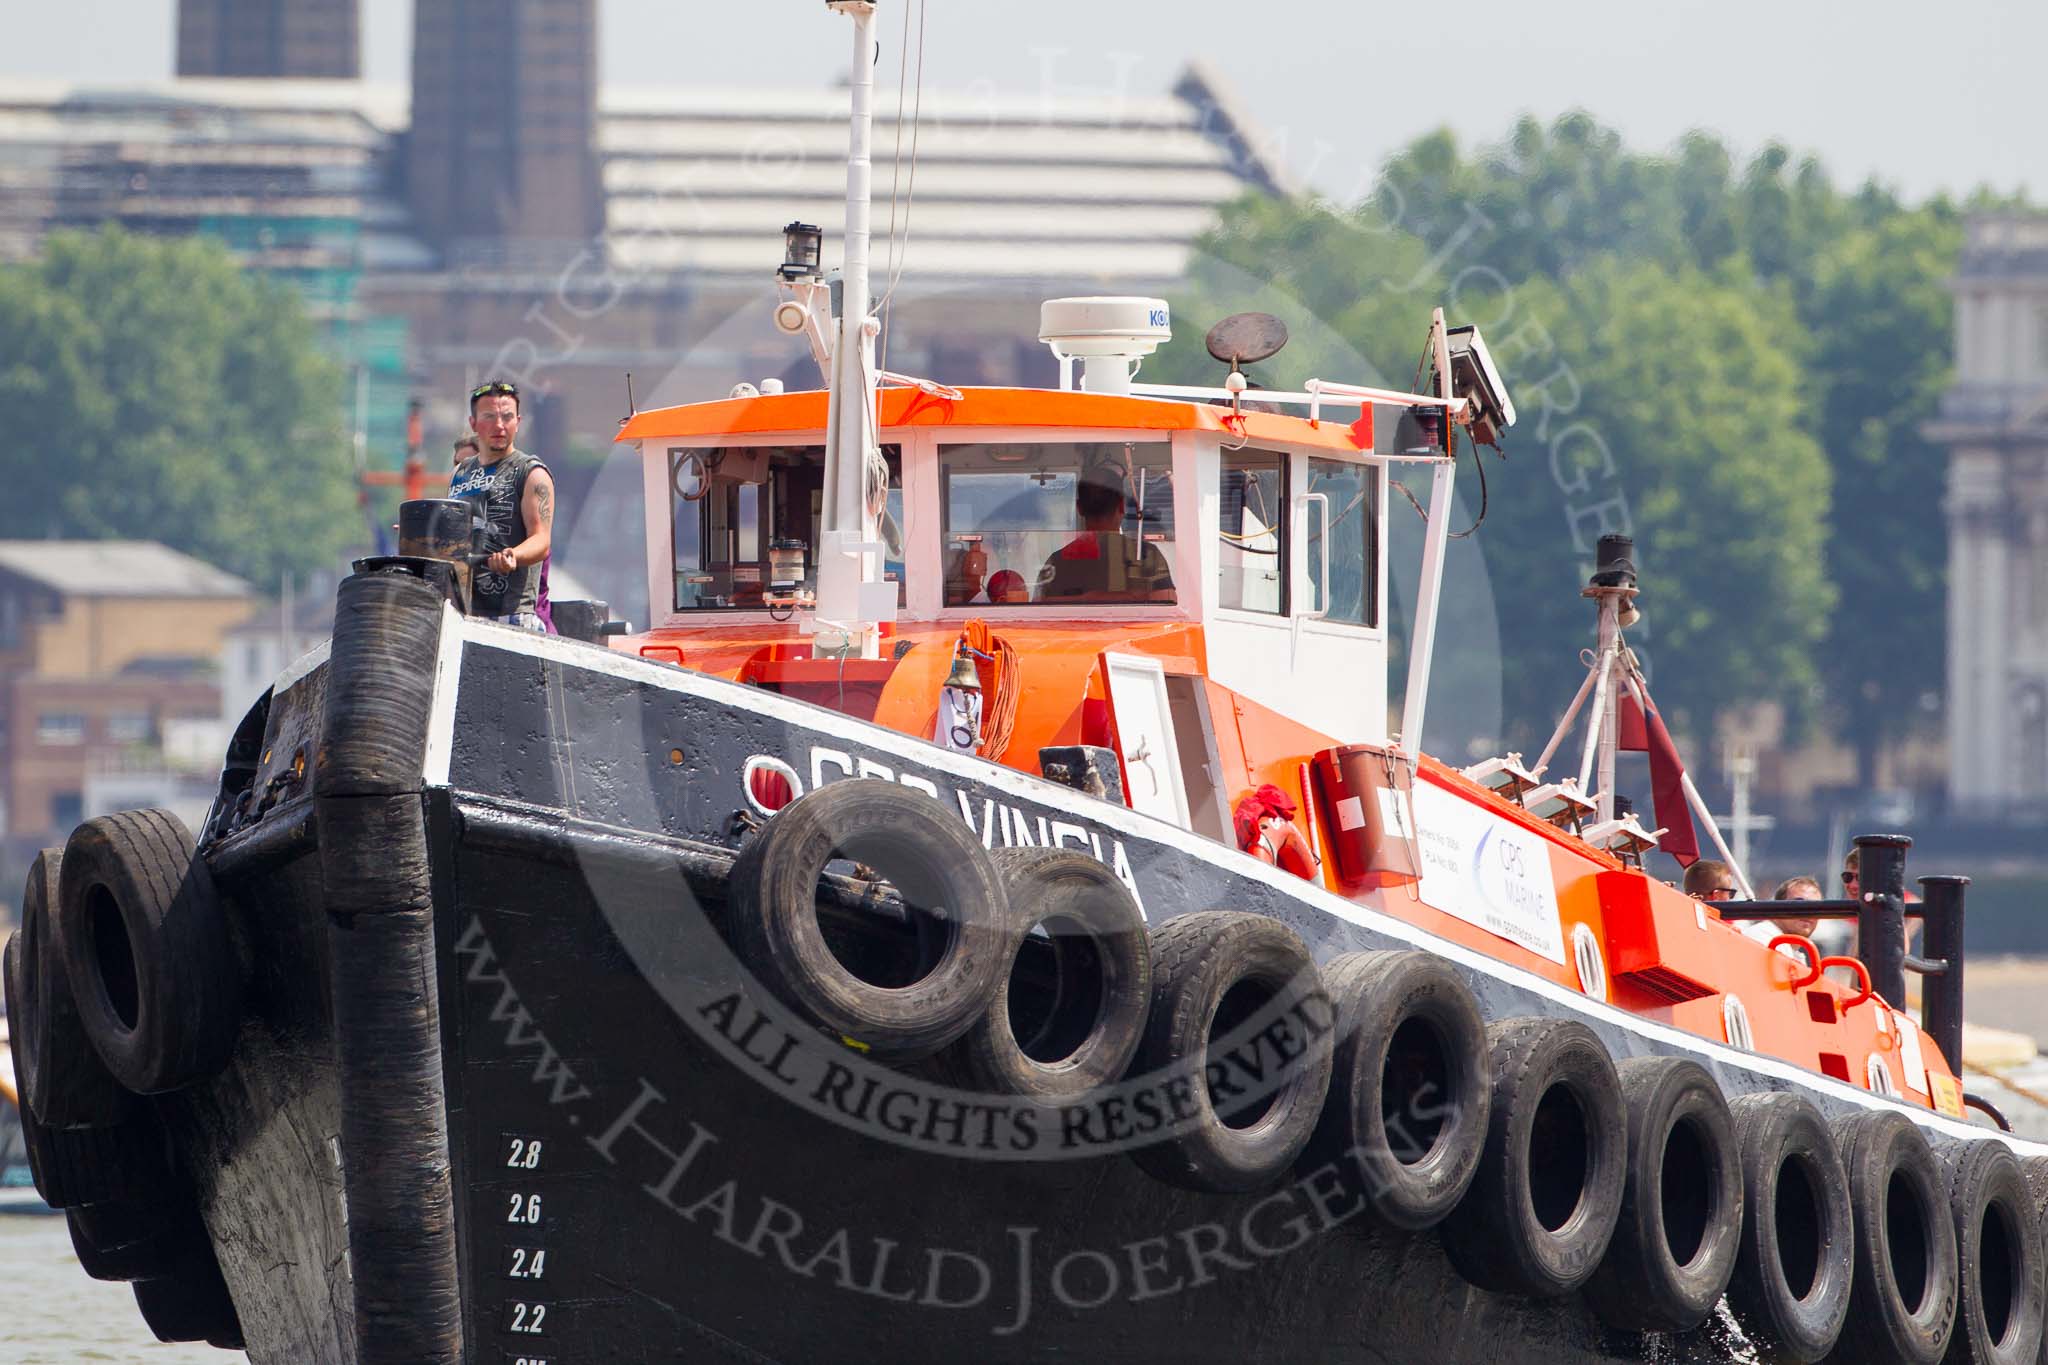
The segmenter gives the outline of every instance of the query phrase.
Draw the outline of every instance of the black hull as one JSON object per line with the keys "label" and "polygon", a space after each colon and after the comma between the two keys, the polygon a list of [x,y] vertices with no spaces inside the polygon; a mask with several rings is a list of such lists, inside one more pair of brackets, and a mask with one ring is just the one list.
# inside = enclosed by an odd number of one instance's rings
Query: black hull
{"label": "black hull", "polygon": [[[196,1185],[256,1362],[765,1360],[1723,1361],[1732,1349],[1719,1321],[1679,1338],[1608,1332],[1577,1296],[1541,1303],[1470,1288],[1430,1234],[1390,1233],[1362,1214],[1357,1172],[1333,1163],[1255,1197],[1196,1195],[1153,1181],[1121,1152],[1130,1141],[1099,1114],[1060,1123],[991,1106],[961,1111],[945,1091],[875,1064],[800,1024],[752,988],[713,929],[749,755],[784,759],[803,782],[861,776],[920,785],[990,842],[1061,837],[1127,874],[1152,922],[1195,908],[1249,909],[1288,921],[1316,953],[1435,946],[1469,979],[1488,1017],[1573,1014],[1594,1028],[1616,1058],[1677,1052],[1704,1063],[1728,1095],[1796,1088],[1830,1114],[1882,1102],[1783,1065],[1648,1024],[1426,936],[1118,807],[762,692],[577,646],[444,619],[434,610],[438,654],[375,665],[436,678],[419,769],[387,791],[337,791],[348,750],[329,680],[362,676],[344,619],[332,661],[280,687],[269,710],[258,790],[303,750],[316,771],[261,819],[213,838],[205,853],[244,924],[255,977],[233,1065],[216,1080],[161,1102]],[[337,849],[343,800],[416,813],[422,894],[410,909],[367,908],[336,876],[377,850]],[[402,933],[407,912],[432,939],[384,955],[421,966],[381,1024],[336,1001],[368,934]],[[1976,1132],[1915,1111],[1934,1137]],[[445,1165],[416,1143],[445,1131]],[[423,1276],[417,1296],[372,1291]],[[428,1060],[407,1075],[408,1036]]]}

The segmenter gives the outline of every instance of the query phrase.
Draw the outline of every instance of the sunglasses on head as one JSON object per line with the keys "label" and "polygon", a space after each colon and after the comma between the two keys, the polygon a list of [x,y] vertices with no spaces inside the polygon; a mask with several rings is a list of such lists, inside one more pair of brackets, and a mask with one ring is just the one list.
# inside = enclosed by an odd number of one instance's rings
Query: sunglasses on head
{"label": "sunglasses on head", "polygon": [[470,398],[472,402],[485,397],[502,395],[517,398],[519,391],[513,383],[506,381],[491,381],[480,385],[471,391]]}

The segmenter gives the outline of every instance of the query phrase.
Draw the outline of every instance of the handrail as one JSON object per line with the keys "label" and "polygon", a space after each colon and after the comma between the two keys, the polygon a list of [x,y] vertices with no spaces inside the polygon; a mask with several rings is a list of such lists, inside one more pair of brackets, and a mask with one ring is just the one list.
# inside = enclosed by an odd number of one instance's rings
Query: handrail
{"label": "handrail", "polygon": [[1801,949],[1805,956],[1806,975],[1794,978],[1789,984],[1792,989],[1802,989],[1820,979],[1823,969],[1821,965],[1823,957],[1815,943],[1807,936],[1790,933],[1782,933],[1773,937],[1767,944],[1769,950],[1776,951],[1782,946],[1791,946]]}
{"label": "handrail", "polygon": [[1819,961],[1822,972],[1831,967],[1843,967],[1852,971],[1858,978],[1861,984],[1861,992],[1842,1002],[1840,1008],[1845,1011],[1869,1000],[1876,993],[1867,967],[1859,958],[1843,956],[1826,956]]}

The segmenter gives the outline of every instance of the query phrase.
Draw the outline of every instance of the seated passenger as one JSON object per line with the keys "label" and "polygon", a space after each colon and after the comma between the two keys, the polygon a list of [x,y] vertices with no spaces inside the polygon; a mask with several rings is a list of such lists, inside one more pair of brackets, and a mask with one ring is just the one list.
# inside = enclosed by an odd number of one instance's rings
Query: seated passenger
{"label": "seated passenger", "polygon": [[[1773,900],[1823,900],[1821,888],[1816,879],[1808,876],[1795,876],[1781,883],[1772,896]],[[1819,921],[1814,917],[1787,917],[1778,917],[1774,922],[1778,930],[1812,938]]]}
{"label": "seated passenger", "polygon": [[1076,484],[1075,502],[1082,533],[1047,559],[1038,579],[1037,601],[1173,601],[1173,584],[1167,562],[1157,546],[1122,532],[1126,505],[1123,476],[1113,467],[1094,465],[1083,469]]}

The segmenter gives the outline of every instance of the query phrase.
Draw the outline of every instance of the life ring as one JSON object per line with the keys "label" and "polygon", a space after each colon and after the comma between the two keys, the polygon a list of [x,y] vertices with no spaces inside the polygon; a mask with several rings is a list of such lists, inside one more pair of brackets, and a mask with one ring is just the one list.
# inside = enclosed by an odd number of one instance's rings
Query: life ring
{"label": "life ring", "polygon": [[2043,1348],[2044,1312],[2048,1312],[2048,1286],[2044,1286],[2044,1233],[2027,1177],[2011,1151],[2000,1142],[1988,1139],[1950,1143],[1943,1152],[1948,1175],[1949,1204],[1957,1241],[1960,1298],[1955,1327],[1946,1358],[1976,1365],[2036,1365]]}
{"label": "life ring", "polygon": [[[730,881],[729,933],[736,953],[770,991],[826,1031],[888,1060],[926,1059],[961,1037],[986,1010],[1011,957],[1012,930],[1003,885],[985,848],[929,797],[910,788],[871,779],[830,783],[791,802],[768,821],[746,873]],[[840,859],[866,865],[896,888],[907,913],[905,924],[858,924],[827,932],[817,910],[816,887],[828,864]]]}
{"label": "life ring", "polygon": [[179,818],[164,810],[139,810],[98,817],[79,826],[66,843],[60,887],[57,936],[83,1028],[109,1071],[127,1088],[143,1095],[177,1090],[216,1074],[229,1058],[241,1018],[242,976],[229,935],[226,913],[203,860],[194,857],[191,835]]}
{"label": "life ring", "polygon": [[[22,1137],[34,1185],[47,1203],[58,1208],[142,1195],[174,1179],[165,1154],[165,1139],[154,1112],[138,1105],[121,1122],[102,1126],[61,1129],[47,1126],[24,1097],[17,1109]],[[33,1007],[25,988],[24,933],[11,936],[0,959],[9,1018],[24,1018]]]}
{"label": "life ring", "polygon": [[241,1350],[246,1344],[238,1313],[210,1242],[202,1242],[203,1254],[194,1257],[174,1272],[136,1281],[132,1288],[140,1313],[159,1342],[204,1342],[222,1349]]}
{"label": "life ring", "polygon": [[1739,1252],[1726,1297],[1737,1320],[1763,1359],[1817,1361],[1835,1347],[1849,1313],[1854,1263],[1851,1245],[1853,1216],[1847,1181],[1832,1133],[1816,1108],[1803,1097],[1785,1091],[1739,1096],[1729,1104],[1743,1177],[1743,1214]]}
{"label": "life ring", "polygon": [[1011,949],[988,1009],[941,1057],[954,1080],[984,1093],[1021,1096],[1048,1106],[1069,1103],[1122,1078],[1143,1037],[1151,989],[1151,970],[1144,918],[1129,890],[1096,858],[1068,849],[1014,848],[994,852],[1011,916]]}
{"label": "life ring", "polygon": [[1416,1232],[1437,1225],[1463,1198],[1477,1172],[1486,1136],[1491,1100],[1485,1023],[1470,989],[1448,965],[1432,954],[1413,950],[1347,954],[1323,964],[1322,977],[1336,1010],[1337,1036],[1330,1093],[1303,1162],[1356,1164],[1368,1209],[1386,1226]]}
{"label": "life ring", "polygon": [[1487,1138],[1478,1173],[1468,1194],[1441,1226],[1442,1242],[1453,1267],[1478,1288],[1539,1298],[1555,1298],[1578,1289],[1595,1271],[1610,1242],[1620,1211],[1626,1172],[1626,1116],[1619,1080],[1606,1050],[1590,1028],[1573,1020],[1521,1017],[1491,1023],[1488,1030],[1492,1093]]}
{"label": "life ring", "polygon": [[1743,1210],[1742,1174],[1729,1109],[1714,1078],[1694,1061],[1669,1057],[1645,1057],[1616,1064],[1628,1117],[1627,1172],[1620,1217],[1604,1259],[1584,1289],[1588,1302],[1609,1326],[1628,1330],[1666,1332],[1688,1331],[1707,1319],[1726,1289],[1737,1261]]}
{"label": "life ring", "polygon": [[118,1124],[127,1116],[134,1099],[105,1066],[83,1028],[54,931],[63,849],[47,847],[34,858],[24,885],[19,913],[23,1001],[18,1008],[10,1006],[9,1017],[14,1020],[13,1049],[23,1102],[46,1126],[55,1129]]}
{"label": "life ring", "polygon": [[[1255,856],[1303,879],[1314,880],[1319,876],[1319,864],[1313,849],[1305,835],[1291,820],[1283,826],[1271,826],[1259,843]],[[1277,850],[1269,843],[1276,835],[1279,840]]]}
{"label": "life ring", "polygon": [[1193,1114],[1166,1139],[1132,1152],[1138,1166],[1162,1181],[1203,1192],[1238,1193],[1264,1188],[1283,1178],[1313,1134],[1332,1074],[1331,1054],[1324,1037],[1335,1025],[1333,1008],[1306,947],[1295,930],[1270,917],[1243,912],[1203,911],[1179,916],[1153,929],[1150,942],[1152,993],[1146,1032],[1132,1071],[1165,1087],[1193,1082],[1186,1092]]}
{"label": "life ring", "polygon": [[1294,823],[1298,808],[1293,798],[1275,784],[1266,783],[1239,799],[1232,811],[1233,828],[1240,850],[1267,864],[1274,865],[1311,882],[1320,877],[1320,863],[1309,840]]}
{"label": "life ring", "polygon": [[1887,1108],[1837,1120],[1832,1126],[1855,1212],[1853,1238],[1855,1264],[1849,1316],[1837,1349],[1849,1358],[1894,1361],[1907,1365],[1934,1365],[1942,1359],[1955,1325],[1959,1296],[1957,1243],[1943,1174],[1923,1132],[1902,1114]]}

